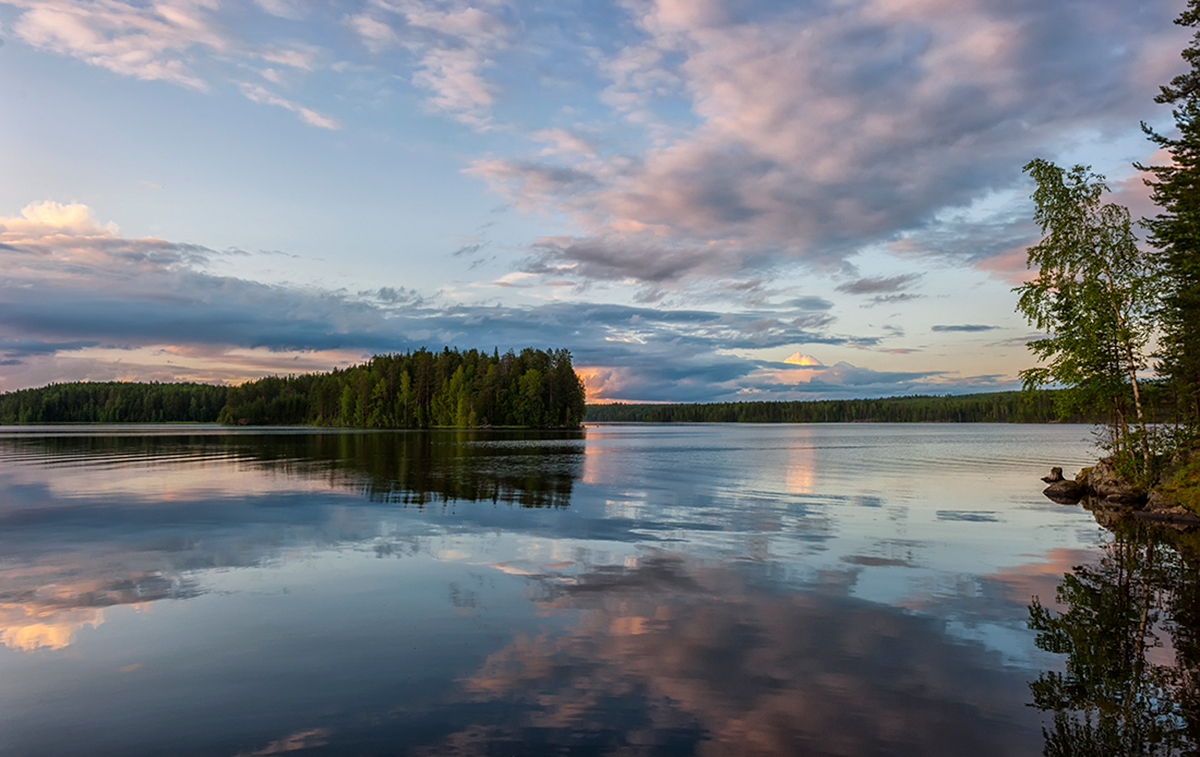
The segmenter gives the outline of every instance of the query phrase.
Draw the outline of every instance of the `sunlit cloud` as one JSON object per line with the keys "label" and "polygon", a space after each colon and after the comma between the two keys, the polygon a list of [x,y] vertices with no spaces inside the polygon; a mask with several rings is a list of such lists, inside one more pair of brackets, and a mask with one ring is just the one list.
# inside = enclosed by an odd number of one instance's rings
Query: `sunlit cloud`
{"label": "sunlit cloud", "polygon": [[816,358],[812,356],[797,352],[784,359],[784,362],[787,363],[805,367],[820,367],[824,365]]}
{"label": "sunlit cloud", "polygon": [[[615,110],[650,126],[645,149],[602,155],[556,147],[526,159],[490,158],[478,160],[470,171],[521,209],[550,209],[570,215],[581,229],[575,237],[540,241],[533,249],[534,270],[553,270],[598,280],[634,279],[661,283],[750,271],[781,262],[844,272],[851,256],[868,244],[894,242],[902,232],[922,234],[946,208],[962,207],[1020,182],[1019,168],[1043,143],[1076,131],[1131,119],[1144,72],[1132,73],[1130,64],[1145,60],[1152,38],[1130,35],[1130,24],[1150,29],[1147,19],[1118,4],[1076,9],[1058,5],[1014,8],[975,1],[953,5],[876,0],[836,11],[828,4],[784,9],[769,3],[704,3],[684,11],[667,1],[624,4],[643,36],[599,64],[612,83],[602,96]],[[917,277],[864,277],[845,285],[850,293],[894,294]],[[961,237],[940,246],[965,260],[987,253]],[[1069,104],[1048,101],[1043,93],[1057,86],[1079,92]],[[699,121],[674,119],[674,129],[663,129],[681,98]]]}
{"label": "sunlit cloud", "polygon": [[12,27],[20,39],[39,49],[66,55],[120,74],[147,80],[161,80],[206,92],[211,86],[193,70],[194,55],[202,49],[221,53],[229,48],[229,40],[211,21],[211,12],[215,6],[213,2],[180,0],[143,6],[112,0],[81,2],[74,0],[51,0],[47,1],[6,0],[6,4],[24,9]]}

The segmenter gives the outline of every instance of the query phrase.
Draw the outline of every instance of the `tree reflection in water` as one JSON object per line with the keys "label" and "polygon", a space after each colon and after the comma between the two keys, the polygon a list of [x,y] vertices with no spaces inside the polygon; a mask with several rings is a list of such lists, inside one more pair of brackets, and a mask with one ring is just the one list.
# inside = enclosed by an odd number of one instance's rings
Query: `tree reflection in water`
{"label": "tree reflection in water", "polygon": [[1056,594],[1061,613],[1043,606],[1036,596],[1030,606],[1029,628],[1037,632],[1036,645],[1045,651],[1066,656],[1064,672],[1046,671],[1030,684],[1034,707],[1052,714],[1052,723],[1043,727],[1046,756],[1200,754],[1200,633],[1200,586],[1195,535],[1162,533],[1141,522],[1125,520],[1108,524],[1114,535],[1098,564],[1078,566],[1064,576]]}
{"label": "tree reflection in water", "polygon": [[36,459],[53,465],[123,467],[152,464],[239,460],[286,475],[325,480],[332,486],[358,491],[372,501],[418,507],[460,501],[493,501],[529,508],[568,508],[574,483],[582,474],[585,432],[573,430],[452,430],[348,431],[295,429],[257,433],[216,429],[199,434],[73,434],[0,438],[0,460]]}

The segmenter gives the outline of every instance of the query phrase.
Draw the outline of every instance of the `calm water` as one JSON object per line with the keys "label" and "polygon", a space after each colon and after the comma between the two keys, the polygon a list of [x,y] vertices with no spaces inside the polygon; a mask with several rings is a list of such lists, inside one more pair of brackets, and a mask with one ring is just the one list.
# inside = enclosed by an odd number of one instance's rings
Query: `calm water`
{"label": "calm water", "polygon": [[1087,426],[805,425],[602,426],[553,435],[451,432],[326,433],[171,427],[0,430],[0,753],[18,755],[186,755],[351,754],[374,755],[645,754],[1018,755],[1041,754],[1052,714],[1033,707],[1030,683],[1065,668],[1063,650],[1042,651],[1028,625],[1031,596],[1055,610],[1055,589],[1077,564],[1098,564],[1114,541],[1082,508],[1056,505],[1041,497],[1039,477],[1054,463],[1073,473],[1094,458]]}

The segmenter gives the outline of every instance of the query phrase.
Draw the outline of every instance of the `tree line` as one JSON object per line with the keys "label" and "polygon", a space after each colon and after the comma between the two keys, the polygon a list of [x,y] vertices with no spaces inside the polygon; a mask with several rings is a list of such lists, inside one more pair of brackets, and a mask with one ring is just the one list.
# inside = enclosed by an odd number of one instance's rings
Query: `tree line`
{"label": "tree line", "polygon": [[74,382],[56,384],[0,394],[0,423],[8,425],[50,423],[181,423],[190,422],[211,423],[217,420],[226,402],[228,387],[195,383]]}
{"label": "tree line", "polygon": [[[1153,483],[1163,468],[1200,441],[1200,31],[1181,55],[1191,68],[1161,88],[1154,101],[1174,106],[1175,131],[1165,136],[1142,124],[1147,136],[1170,157],[1163,166],[1137,165],[1160,213],[1139,223],[1147,232],[1147,249],[1139,241],[1129,209],[1104,199],[1108,189],[1103,176],[1080,164],[1068,169],[1038,158],[1024,166],[1036,184],[1034,217],[1043,238],[1028,249],[1028,267],[1037,271],[1034,278],[1020,287],[1017,310],[1047,335],[1028,344],[1042,364],[1021,373],[1027,389],[1053,385],[1065,388],[1057,396],[1060,414],[1087,412],[1100,415],[1107,430],[1107,445],[1126,474],[1144,484]],[[1156,399],[1171,401],[1174,423],[1166,428],[1153,423],[1163,412],[1146,392],[1145,376],[1151,369],[1165,388]],[[1200,27],[1200,0],[1188,0],[1188,7],[1175,21],[1181,26]]]}
{"label": "tree line", "polygon": [[362,364],[329,372],[265,378],[231,387],[186,383],[75,382],[0,394],[0,424],[69,423],[220,422],[229,425],[309,425],[369,428],[402,428],[511,426],[522,427],[578,427],[586,409],[583,383],[574,370],[569,351],[528,349],[504,354],[446,348],[440,353],[423,349],[402,353],[376,356]]}
{"label": "tree line", "polygon": [[773,401],[681,404],[623,404],[588,405],[586,420],[593,422],[739,422],[745,423],[954,422],[1042,423],[1060,420],[1090,422],[1095,419],[1085,414],[1064,417],[1058,412],[1053,389],[1033,392],[1005,392],[936,396],[921,395],[872,399],[797,401]]}

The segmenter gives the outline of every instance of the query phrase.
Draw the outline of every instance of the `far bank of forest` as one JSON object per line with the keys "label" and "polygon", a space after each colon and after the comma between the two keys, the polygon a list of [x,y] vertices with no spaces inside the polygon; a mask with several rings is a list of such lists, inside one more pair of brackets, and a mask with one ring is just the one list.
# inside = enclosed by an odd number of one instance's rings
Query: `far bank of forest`
{"label": "far bank of forest", "polygon": [[185,383],[76,382],[0,394],[0,424],[73,423],[139,423],[218,422],[229,425],[304,425],[370,428],[403,428],[507,426],[526,427],[578,427],[585,411],[584,386],[574,370],[568,350],[526,350],[504,354],[444,349],[441,353],[424,350],[377,356],[362,364],[329,372],[265,378],[230,387]]}
{"label": "far bank of forest", "polygon": [[1002,423],[1095,422],[1096,418],[1059,415],[1055,390],[936,396],[911,396],[871,399],[683,404],[628,404],[584,405],[583,387],[570,365],[570,355],[527,350],[519,355],[419,351],[401,355],[379,356],[362,365],[327,373],[265,378],[235,387],[182,383],[76,382],[0,394],[0,424],[77,423],[221,423],[229,425],[301,425],[374,428],[404,428],[508,426],[513,427],[576,427],[581,421],[606,422],[838,423],[843,422],[995,422]]}
{"label": "far bank of forest", "polygon": [[1030,392],[1002,392],[949,396],[911,396],[871,399],[747,402],[690,404],[620,404],[588,405],[586,420],[592,422],[739,422],[745,423],[952,422],[1044,423],[1059,421],[1089,422],[1095,419],[1080,416],[1063,418],[1056,409],[1054,390],[1042,390]]}

